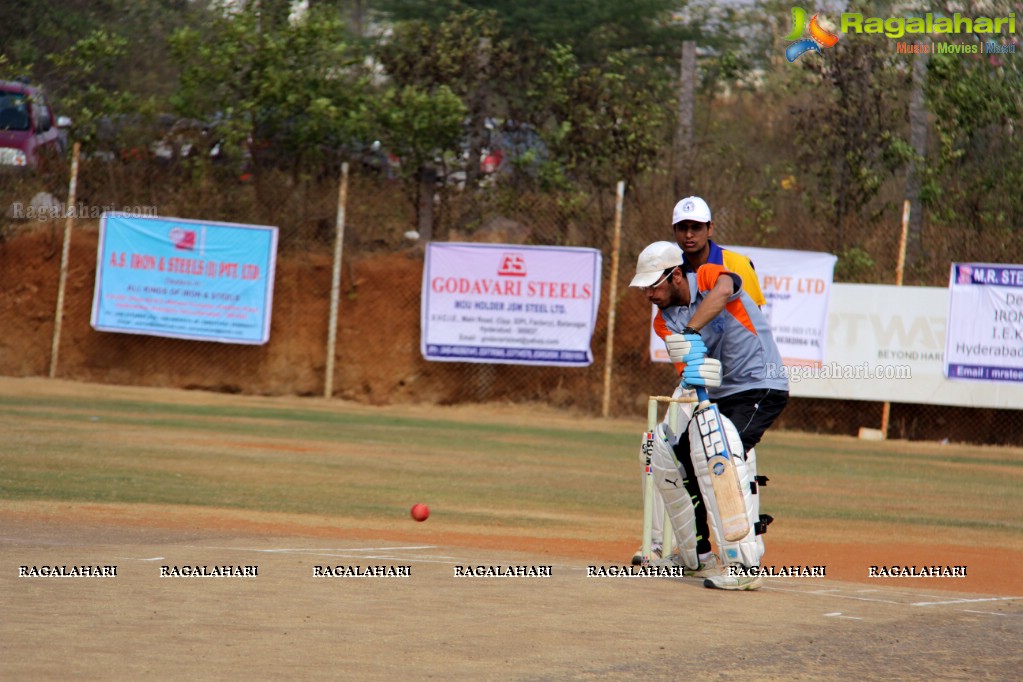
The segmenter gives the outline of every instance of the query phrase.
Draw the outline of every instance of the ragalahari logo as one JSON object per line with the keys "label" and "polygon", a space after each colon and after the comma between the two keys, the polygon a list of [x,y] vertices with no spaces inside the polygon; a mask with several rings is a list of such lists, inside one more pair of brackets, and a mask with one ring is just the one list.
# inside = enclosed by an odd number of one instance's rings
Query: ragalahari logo
{"label": "ragalahari logo", "polygon": [[[813,51],[821,54],[821,49],[833,47],[839,41],[839,36],[823,28],[818,21],[820,15],[816,14],[807,22],[807,11],[799,7],[793,7],[791,11],[792,15],[792,29],[785,39],[793,42],[784,51],[789,62],[793,62],[807,52]],[[802,38],[805,32],[809,32],[810,38]]]}
{"label": "ragalahari logo", "polygon": [[500,265],[498,271],[498,276],[520,276],[524,277],[527,273],[525,260],[520,255],[514,254],[504,254],[501,259]]}

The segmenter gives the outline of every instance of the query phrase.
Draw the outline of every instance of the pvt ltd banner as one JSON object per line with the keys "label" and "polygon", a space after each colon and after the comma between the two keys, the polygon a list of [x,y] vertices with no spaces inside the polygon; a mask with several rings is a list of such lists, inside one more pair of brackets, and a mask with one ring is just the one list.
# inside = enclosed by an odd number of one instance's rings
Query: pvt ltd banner
{"label": "pvt ltd banner", "polygon": [[945,375],[951,379],[1023,382],[1023,266],[967,263],[953,263],[951,267],[948,302],[948,326],[945,351]]}
{"label": "pvt ltd banner", "polygon": [[139,217],[108,212],[101,217],[91,324],[95,330],[239,344],[264,344],[269,338],[278,230],[274,227],[199,221],[171,218]]}
{"label": "pvt ltd banner", "polygon": [[591,248],[523,246],[492,244],[430,243],[427,248],[423,274],[421,316],[421,351],[426,360],[441,361],[566,366],[589,366],[592,362],[591,342],[600,300],[601,252]]}
{"label": "pvt ltd banner", "polygon": [[[828,310],[836,257],[828,253],[738,246],[725,248],[750,258],[755,267],[766,302],[762,308],[786,366],[819,365],[825,360],[827,334]],[[650,341],[650,356],[653,361],[669,362],[663,341],[651,330]]]}

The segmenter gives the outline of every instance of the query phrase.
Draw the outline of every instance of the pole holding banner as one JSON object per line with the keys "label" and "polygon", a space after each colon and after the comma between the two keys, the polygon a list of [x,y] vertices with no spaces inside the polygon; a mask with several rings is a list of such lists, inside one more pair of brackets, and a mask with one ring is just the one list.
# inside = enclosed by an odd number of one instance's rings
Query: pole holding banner
{"label": "pole holding banner", "polygon": [[329,399],[333,392],[333,384],[339,301],[340,297],[340,282],[343,242],[345,227],[349,166],[348,162],[344,162],[341,169],[342,174],[339,191],[336,219],[336,236],[333,265],[326,362],[324,397]]}
{"label": "pole holding banner", "polygon": [[70,183],[65,214],[66,218],[61,260],[55,318],[51,352],[51,360],[49,370],[49,378],[55,378],[58,360],[59,346],[62,327],[63,310],[68,267],[71,232],[74,220],[76,201],[76,195],[79,161],[80,143],[76,141],[73,147]]}
{"label": "pole holding banner", "polygon": [[615,328],[617,290],[620,250],[620,239],[624,192],[624,181],[618,181],[617,187],[612,246],[608,324],[602,403],[602,417],[608,417],[610,406],[610,392],[613,357],[614,334]]}

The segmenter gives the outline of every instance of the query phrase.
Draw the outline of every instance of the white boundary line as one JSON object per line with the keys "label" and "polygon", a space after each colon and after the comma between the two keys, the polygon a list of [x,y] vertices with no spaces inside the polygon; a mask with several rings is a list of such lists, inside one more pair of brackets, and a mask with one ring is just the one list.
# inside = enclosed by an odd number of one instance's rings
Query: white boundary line
{"label": "white boundary line", "polygon": [[245,548],[245,551],[249,551],[271,553],[303,553],[329,551],[362,552],[381,551],[398,551],[428,549],[436,549],[438,546],[430,545],[421,545],[419,546],[408,546],[361,548],[301,548],[297,549],[293,548],[277,549],[259,549]]}
{"label": "white boundary line", "polygon": [[1011,601],[1019,599],[1021,597],[992,597],[988,598],[962,598],[950,600],[929,602],[917,602],[909,604],[912,606],[926,606],[939,605],[962,604],[999,601]]}
{"label": "white boundary line", "polygon": [[[886,604],[897,606],[919,607],[998,602],[1017,601],[1022,597],[1007,596],[989,597],[941,599],[936,595],[928,595],[939,601],[905,601],[857,596],[853,594],[843,594],[840,588],[804,590],[783,588],[765,585],[763,589],[774,591],[832,597],[842,599]],[[991,615],[1009,615],[992,612],[963,609],[972,613]],[[859,592],[874,592],[879,591],[874,589],[867,589]],[[911,593],[903,593],[918,598],[922,595]]]}

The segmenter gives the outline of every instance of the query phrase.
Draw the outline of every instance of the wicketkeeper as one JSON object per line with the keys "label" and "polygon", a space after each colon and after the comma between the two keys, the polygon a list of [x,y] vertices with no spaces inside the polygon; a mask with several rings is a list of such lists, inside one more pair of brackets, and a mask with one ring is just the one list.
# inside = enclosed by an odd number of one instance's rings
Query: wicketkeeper
{"label": "wicketkeeper", "polygon": [[[675,243],[661,241],[647,246],[639,256],[636,274],[629,286],[640,288],[660,310],[660,316],[672,333],[664,339],[671,360],[682,367],[678,391],[692,389],[706,390],[723,417],[719,428],[732,455],[749,530],[747,535],[737,540],[726,539],[730,516],[722,514],[715,497],[706,430],[706,414],[698,429],[699,409],[683,434],[672,434],[665,424],[658,425],[652,462],[656,485],[671,518],[678,554],[661,561],[684,563],[688,574],[706,577],[705,586],[723,589],[757,589],[761,583],[760,577],[745,575],[759,563],[764,551],[762,536],[771,518],[759,514],[759,489],[767,479],[757,475],[755,446],[781,413],[788,400],[788,379],[780,369],[783,363],[765,316],[742,289],[741,277],[711,262],[690,273],[683,272],[681,251]],[[732,575],[728,565],[743,566],[742,575]]]}

